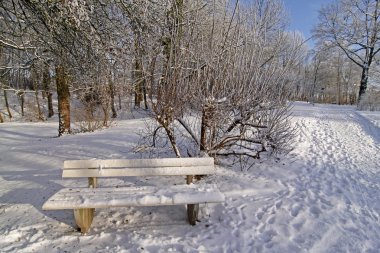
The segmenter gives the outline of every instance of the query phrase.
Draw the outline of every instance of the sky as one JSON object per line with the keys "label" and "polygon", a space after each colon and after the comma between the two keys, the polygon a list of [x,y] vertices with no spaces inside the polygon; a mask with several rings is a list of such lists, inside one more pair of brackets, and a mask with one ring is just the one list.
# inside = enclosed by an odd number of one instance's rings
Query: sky
{"label": "sky", "polygon": [[[316,23],[317,25],[318,19],[318,10],[324,5],[334,2],[334,0],[283,0],[285,7],[289,14],[290,22],[289,30],[297,30],[303,33],[305,38],[308,39],[311,35],[311,30]],[[308,44],[313,47],[313,42],[311,40]]]}

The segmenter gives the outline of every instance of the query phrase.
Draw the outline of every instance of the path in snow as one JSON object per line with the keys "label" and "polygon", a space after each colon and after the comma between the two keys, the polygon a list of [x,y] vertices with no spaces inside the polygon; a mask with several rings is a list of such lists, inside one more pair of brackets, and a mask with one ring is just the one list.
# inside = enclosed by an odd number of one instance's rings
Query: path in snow
{"label": "path in snow", "polygon": [[[231,225],[227,227],[236,238],[237,245],[233,247],[239,251],[259,252],[263,251],[274,252],[378,252],[380,245],[380,130],[375,123],[370,121],[350,107],[297,104],[294,109],[294,119],[299,129],[296,148],[292,153],[293,160],[258,166],[252,174],[243,175],[240,180],[238,175],[227,177],[230,182],[232,177],[238,182],[244,182],[244,178],[248,177],[254,189],[251,194],[243,188],[239,199],[235,193],[227,203],[223,214]],[[228,197],[230,183],[221,183]],[[262,190],[266,188],[272,190],[272,194]]]}
{"label": "path in snow", "polygon": [[[272,229],[263,229],[262,235],[269,241],[270,237],[289,237],[292,241],[287,245],[299,250],[305,250],[309,252],[333,252],[346,251],[350,252],[375,251],[380,248],[380,229],[379,225],[380,199],[380,147],[379,128],[351,109],[344,110],[340,107],[334,110],[325,106],[306,106],[307,110],[297,116],[302,110],[302,105],[299,112],[295,109],[295,119],[299,128],[298,145],[294,152],[299,160],[295,162],[295,166],[289,165],[289,174],[296,173],[295,177],[278,177],[279,182],[286,188],[271,200],[272,204],[259,209],[256,215],[260,220],[258,227],[272,227]],[[285,246],[278,243],[278,248]],[[281,227],[284,231],[276,229]]]}
{"label": "path in snow", "polygon": [[311,230],[307,228],[301,229],[301,234],[296,240],[307,242],[307,238],[317,236],[318,240],[309,249],[317,251],[347,251],[379,248],[379,223],[380,197],[379,193],[380,176],[379,172],[380,164],[380,148],[379,129],[374,126],[367,120],[352,110],[345,111],[341,109],[335,111],[322,106],[313,108],[311,117],[299,120],[301,132],[298,139],[299,143],[309,143],[296,149],[304,159],[306,164],[299,176],[293,181],[287,183],[290,189],[299,187],[294,191],[290,190],[289,198],[295,200],[291,208],[293,217],[303,213],[315,218],[308,221],[314,223]]}

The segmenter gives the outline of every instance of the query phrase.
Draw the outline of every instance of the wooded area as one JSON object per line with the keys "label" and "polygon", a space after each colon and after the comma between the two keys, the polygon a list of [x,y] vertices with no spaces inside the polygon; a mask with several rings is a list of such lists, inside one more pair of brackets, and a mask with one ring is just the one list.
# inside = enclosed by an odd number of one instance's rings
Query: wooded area
{"label": "wooded area", "polygon": [[[281,1],[273,0],[244,2],[223,0],[205,1],[168,0],[164,1],[89,0],[57,1],[7,0],[0,2],[0,84],[3,91],[4,102],[0,106],[0,122],[11,119],[12,115],[8,101],[9,96],[17,96],[24,114],[25,93],[34,92],[34,101],[28,96],[29,107],[35,108],[38,121],[58,114],[59,126],[58,135],[72,132],[71,120],[80,122],[81,131],[90,131],[109,125],[110,120],[117,117],[125,102],[131,107],[147,110],[155,122],[145,140],[153,146],[162,134],[167,138],[176,156],[207,154],[211,156],[227,156],[259,158],[262,152],[286,150],[294,132],[288,120],[290,100],[344,104],[361,103],[369,108],[378,106],[379,91],[374,88],[367,88],[369,82],[376,82],[378,64],[375,57],[380,49],[379,39],[378,0],[365,1],[341,0],[320,10],[320,23],[315,27],[314,34],[319,41],[315,48],[310,50],[301,34],[287,31],[287,14]],[[177,140],[181,133],[192,142],[191,146],[179,147]],[[57,94],[58,112],[53,112],[53,94]],[[45,103],[48,109],[45,114],[40,107]]]}

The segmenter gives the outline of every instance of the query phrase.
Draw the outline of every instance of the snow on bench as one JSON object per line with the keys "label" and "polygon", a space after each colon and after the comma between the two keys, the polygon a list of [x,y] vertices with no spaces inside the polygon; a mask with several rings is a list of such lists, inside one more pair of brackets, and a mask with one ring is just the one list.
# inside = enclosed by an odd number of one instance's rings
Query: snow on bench
{"label": "snow on bench", "polygon": [[82,208],[105,208],[109,207],[142,206],[178,205],[203,203],[222,202],[224,201],[224,197],[214,185],[199,187],[195,185],[177,185],[173,186],[165,187],[165,189],[150,186],[138,187],[106,188],[99,188],[95,189],[89,188],[66,188],[62,189],[58,192],[45,203],[43,207],[44,210],[71,209]]}
{"label": "snow on bench", "polygon": [[[225,197],[217,188],[215,185],[202,185],[202,186],[191,184],[193,175],[205,175],[215,173],[214,163],[213,158],[166,158],[164,159],[144,159],[122,160],[83,160],[65,161],[62,175],[63,178],[72,177],[77,178],[84,177],[88,177],[89,181],[89,188],[63,188],[47,200],[43,206],[43,210],[51,210],[74,209],[74,215],[76,223],[83,233],[87,233],[92,223],[95,208],[101,208],[135,206],[187,205],[188,220],[191,225],[195,225],[197,219],[199,206],[200,203],[214,203],[223,202]],[[144,176],[178,176],[180,175],[187,176],[187,185],[179,185],[158,187],[154,186],[106,188],[96,188],[98,177]]]}

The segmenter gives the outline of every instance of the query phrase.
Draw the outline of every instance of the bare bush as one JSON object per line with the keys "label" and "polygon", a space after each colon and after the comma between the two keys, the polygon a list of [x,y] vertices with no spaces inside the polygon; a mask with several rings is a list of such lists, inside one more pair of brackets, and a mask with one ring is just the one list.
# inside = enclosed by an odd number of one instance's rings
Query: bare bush
{"label": "bare bush", "polygon": [[24,116],[24,120],[26,121],[33,122],[40,121],[40,113],[38,107],[33,100],[29,99],[25,99],[25,102],[24,102],[26,110],[25,111]]}
{"label": "bare bush", "polygon": [[361,110],[376,111],[380,111],[380,91],[375,89],[368,89],[370,90],[366,93],[365,94],[359,104],[359,109]]}
{"label": "bare bush", "polygon": [[79,132],[92,132],[98,129],[109,126],[111,122],[111,118],[109,113],[110,109],[110,103],[109,88],[106,84],[102,85],[98,84],[99,85],[93,85],[85,89],[81,89],[76,93],[76,97],[80,104],[73,110],[73,114],[74,124],[79,127]]}
{"label": "bare bush", "polygon": [[98,112],[89,106],[85,106],[74,108],[73,107],[72,112],[73,122],[76,130],[80,132],[92,132],[96,130],[101,129],[103,126],[103,119],[99,112]]}

